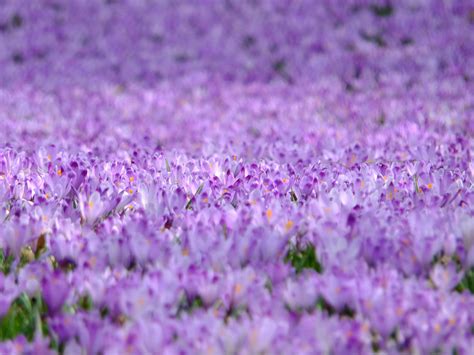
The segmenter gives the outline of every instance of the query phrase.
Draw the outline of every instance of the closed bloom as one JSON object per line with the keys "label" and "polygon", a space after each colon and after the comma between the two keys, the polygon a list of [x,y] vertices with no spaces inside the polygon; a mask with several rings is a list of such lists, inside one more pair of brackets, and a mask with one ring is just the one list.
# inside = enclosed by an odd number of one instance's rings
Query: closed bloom
{"label": "closed bloom", "polygon": [[66,300],[70,292],[70,286],[64,274],[58,270],[44,276],[41,281],[41,285],[42,295],[47,306],[49,314],[54,314],[60,311]]}

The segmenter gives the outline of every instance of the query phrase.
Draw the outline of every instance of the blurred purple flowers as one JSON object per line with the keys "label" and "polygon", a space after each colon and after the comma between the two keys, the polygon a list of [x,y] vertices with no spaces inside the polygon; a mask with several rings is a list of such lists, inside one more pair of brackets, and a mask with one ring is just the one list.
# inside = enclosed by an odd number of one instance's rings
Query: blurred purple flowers
{"label": "blurred purple flowers", "polygon": [[205,1],[201,6],[183,1],[8,1],[0,6],[0,310],[0,353],[116,354],[241,353],[361,354],[366,353],[470,353],[474,347],[474,162],[474,44],[472,40],[474,8],[470,1],[276,1]]}

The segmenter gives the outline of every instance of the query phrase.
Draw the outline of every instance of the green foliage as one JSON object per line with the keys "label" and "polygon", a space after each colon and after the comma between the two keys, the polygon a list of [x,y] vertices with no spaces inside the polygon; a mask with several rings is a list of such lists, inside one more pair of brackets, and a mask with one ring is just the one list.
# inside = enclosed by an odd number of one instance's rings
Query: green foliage
{"label": "green foliage", "polygon": [[375,4],[370,7],[372,12],[375,16],[382,17],[388,17],[392,15],[394,11],[394,9],[392,5],[388,3],[384,5],[375,5]]}
{"label": "green foliage", "polygon": [[356,315],[356,311],[347,305],[345,305],[341,308],[337,309],[329,302],[322,296],[319,296],[313,305],[304,307],[299,306],[295,308],[285,304],[286,309],[291,313],[301,315],[307,313],[311,314],[316,311],[324,313],[331,317],[341,317],[353,319]]}
{"label": "green foliage", "polygon": [[185,209],[188,210],[192,210],[192,205],[194,201],[195,201],[197,196],[202,192],[204,185],[204,183],[201,183],[194,195],[192,196],[186,204]]}
{"label": "green foliage", "polygon": [[85,311],[91,311],[93,308],[94,307],[92,298],[87,294],[84,295],[79,298],[77,305],[79,309],[81,309]]}
{"label": "green foliage", "polygon": [[335,310],[323,297],[319,297],[316,302],[316,309],[326,312],[330,315],[333,315],[335,312]]}
{"label": "green foliage", "polygon": [[6,275],[10,272],[12,264],[14,260],[14,258],[12,254],[6,255],[6,254],[3,249],[0,249],[0,271],[4,273]]}
{"label": "green foliage", "polygon": [[198,296],[192,300],[192,301],[190,305],[190,309],[191,311],[198,308],[202,308],[203,307],[203,303],[202,299]]}
{"label": "green foliage", "polygon": [[273,292],[273,286],[272,282],[270,278],[266,278],[268,279],[265,282],[264,287],[268,290],[270,294]]}
{"label": "green foliage", "polygon": [[298,274],[305,269],[310,269],[314,270],[319,273],[323,273],[323,268],[321,264],[318,260],[316,255],[314,246],[312,244],[308,244],[302,249],[295,247],[290,248],[285,258],[285,262],[290,263],[295,269]]}
{"label": "green foliage", "polygon": [[198,295],[196,296],[183,296],[178,306],[177,315],[179,316],[183,313],[191,313],[197,309],[205,307],[202,298]]}
{"label": "green foliage", "polygon": [[455,288],[456,291],[461,292],[468,291],[473,294],[474,294],[474,268],[472,268],[466,272],[463,278]]}
{"label": "green foliage", "polygon": [[370,34],[363,32],[362,31],[361,35],[363,39],[376,45],[379,47],[384,47],[386,46],[386,42],[382,35],[380,34]]}
{"label": "green foliage", "polygon": [[286,71],[287,65],[286,60],[282,58],[277,60],[272,63],[272,67],[275,73],[279,75],[286,81],[291,84],[293,81],[292,77],[288,74],[287,69]]}
{"label": "green foliage", "polygon": [[40,328],[43,333],[47,333],[47,326],[41,322],[41,315],[45,313],[45,308],[44,304],[40,298],[34,298],[30,299],[27,295],[23,293],[12,303],[8,312],[0,321],[0,341],[12,339],[20,335],[24,335],[28,340],[32,340],[37,329]]}
{"label": "green foliage", "polygon": [[227,310],[225,314],[224,319],[225,324],[228,324],[229,320],[234,319],[239,320],[243,316],[246,314],[249,315],[249,311],[246,305],[234,306],[236,305],[231,305]]}
{"label": "green foliage", "polygon": [[338,311],[327,301],[322,297],[319,297],[316,303],[316,308],[321,311],[326,312],[329,316],[337,315],[340,317],[354,318],[356,311],[351,308],[347,305],[346,305],[341,309]]}
{"label": "green foliage", "polygon": [[415,192],[419,193],[421,191],[418,184],[418,176],[416,175],[413,176],[413,180],[415,191]]}

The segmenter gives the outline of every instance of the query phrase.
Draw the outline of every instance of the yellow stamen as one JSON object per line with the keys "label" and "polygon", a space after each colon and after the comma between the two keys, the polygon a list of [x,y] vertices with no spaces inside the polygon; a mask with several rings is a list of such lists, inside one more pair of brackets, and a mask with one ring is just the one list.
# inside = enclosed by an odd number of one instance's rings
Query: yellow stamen
{"label": "yellow stamen", "polygon": [[370,327],[368,323],[363,323],[362,327],[362,331],[365,333],[368,333],[370,331]]}
{"label": "yellow stamen", "polygon": [[57,171],[57,175],[61,177],[63,173],[62,169],[58,169]]}
{"label": "yellow stamen", "polygon": [[258,333],[256,329],[255,329],[251,331],[250,336],[250,342],[252,346],[255,346],[257,344],[258,338]]}
{"label": "yellow stamen", "polygon": [[129,176],[129,181],[132,182],[134,181],[134,177],[132,175],[130,178]]}
{"label": "yellow stamen", "polygon": [[242,287],[238,282],[236,285],[235,283],[234,290],[235,294],[237,295],[241,293],[242,291]]}
{"label": "yellow stamen", "polygon": [[121,325],[125,324],[125,323],[127,320],[126,316],[122,314],[117,318],[117,322]]}
{"label": "yellow stamen", "polygon": [[268,209],[266,212],[266,216],[269,221],[272,217],[273,213],[271,209]]}
{"label": "yellow stamen", "polygon": [[441,331],[441,327],[440,324],[436,323],[434,326],[434,329],[436,333],[439,333]]}
{"label": "yellow stamen", "polygon": [[234,154],[232,158],[235,162],[237,160],[237,156],[235,155]]}
{"label": "yellow stamen", "polygon": [[357,158],[355,154],[352,154],[350,159],[349,164],[352,165],[355,163]]}
{"label": "yellow stamen", "polygon": [[189,250],[188,248],[184,248],[182,251],[182,255],[185,256],[189,256]]}
{"label": "yellow stamen", "polygon": [[45,195],[46,200],[47,199],[49,198],[49,194],[47,192]]}
{"label": "yellow stamen", "polygon": [[18,343],[14,345],[15,351],[16,349],[18,353],[23,353],[24,346],[21,344]]}
{"label": "yellow stamen", "polygon": [[133,194],[133,190],[131,189],[129,189],[128,192],[129,194]]}
{"label": "yellow stamen", "polygon": [[433,184],[432,183],[429,183],[425,186],[429,189],[432,189],[433,188]]}
{"label": "yellow stamen", "polygon": [[89,208],[93,208],[94,204],[92,201],[89,201],[88,204]]}
{"label": "yellow stamen", "polygon": [[89,259],[89,263],[90,263],[92,267],[96,267],[95,266],[97,262],[97,258],[94,256],[93,256]]}
{"label": "yellow stamen", "polygon": [[137,301],[137,304],[141,307],[143,307],[144,306],[146,302],[144,297],[140,297]]}
{"label": "yellow stamen", "polygon": [[289,179],[287,178],[283,178],[282,181],[284,183],[288,183]]}
{"label": "yellow stamen", "polygon": [[285,230],[288,231],[292,228],[294,224],[293,221],[290,220],[289,219],[285,225]]}
{"label": "yellow stamen", "polygon": [[52,159],[52,157],[49,153],[47,156],[48,161],[51,161]]}

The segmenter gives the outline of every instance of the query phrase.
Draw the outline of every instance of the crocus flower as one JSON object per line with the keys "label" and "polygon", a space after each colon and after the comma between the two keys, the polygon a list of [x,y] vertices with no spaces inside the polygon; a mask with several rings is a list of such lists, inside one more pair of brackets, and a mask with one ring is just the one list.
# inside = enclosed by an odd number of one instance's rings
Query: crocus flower
{"label": "crocus flower", "polygon": [[233,1],[205,0],[199,5],[183,1],[3,1],[0,7],[0,329],[0,353],[131,354],[290,353],[313,354],[422,353],[471,354],[474,347],[474,299],[472,295],[474,256],[473,213],[474,54],[472,1],[405,0],[393,1]]}
{"label": "crocus flower", "polygon": [[46,274],[41,281],[41,288],[43,297],[45,302],[48,307],[48,311],[52,314],[59,312],[61,308],[64,304],[70,292],[69,285],[65,275],[58,271],[56,271],[46,276]]}

